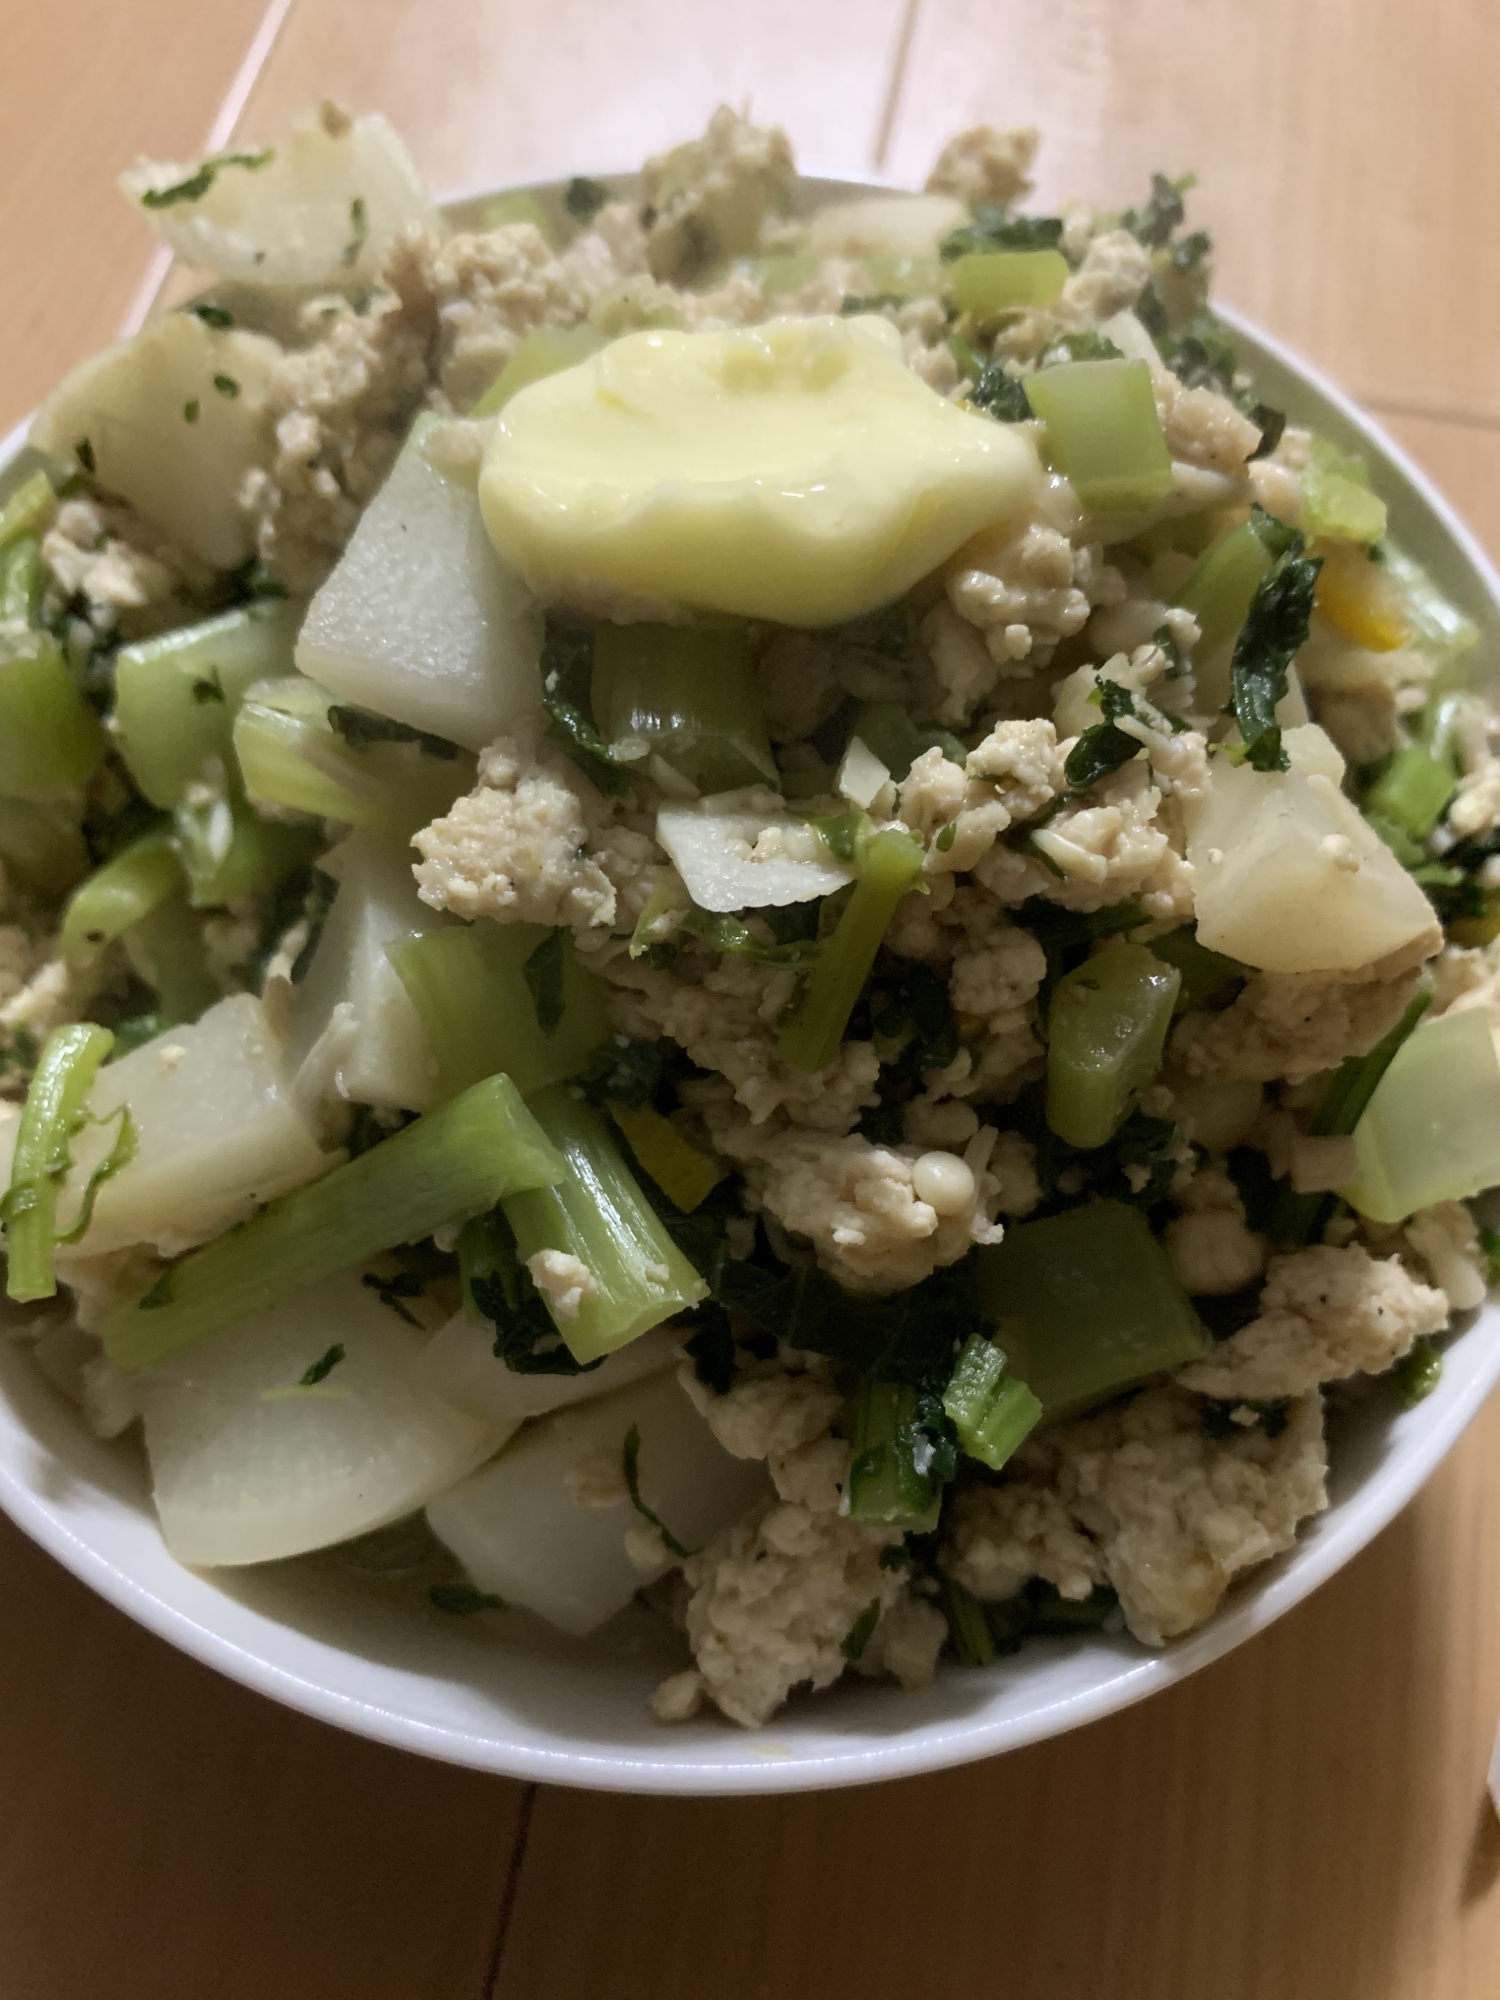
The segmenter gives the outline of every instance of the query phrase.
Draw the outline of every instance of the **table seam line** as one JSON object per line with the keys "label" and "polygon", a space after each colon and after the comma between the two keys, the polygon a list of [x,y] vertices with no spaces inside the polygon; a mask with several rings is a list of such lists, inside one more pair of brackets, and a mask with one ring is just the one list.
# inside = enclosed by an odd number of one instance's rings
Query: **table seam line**
{"label": "table seam line", "polygon": [[904,90],[910,54],[922,0],[905,0],[891,71],[882,103],[875,138],[872,165],[877,172],[884,171]]}
{"label": "table seam line", "polygon": [[497,1914],[480,2000],[499,2000],[500,1985],[510,1930],[515,1911],[534,1812],[540,1787],[537,1782],[530,1782],[525,1787]]}

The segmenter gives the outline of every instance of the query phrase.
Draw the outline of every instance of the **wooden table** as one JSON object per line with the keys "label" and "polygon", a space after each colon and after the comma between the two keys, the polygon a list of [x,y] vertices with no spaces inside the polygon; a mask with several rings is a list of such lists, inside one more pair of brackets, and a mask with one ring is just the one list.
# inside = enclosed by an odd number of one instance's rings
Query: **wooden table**
{"label": "wooden table", "polygon": [[[822,1797],[739,1803],[606,1798],[512,1784],[409,1759],[289,1714],[190,1663],[107,1608],[8,1528],[0,1532],[0,2000],[708,2000],[1492,2000],[1500,1990],[1500,1831],[1484,1797],[1484,1770],[1500,1701],[1500,1401],[1413,1506],[1358,1562],[1274,1630],[1171,1694],[1058,1742],[942,1777]],[[0,82],[0,211],[5,268],[0,423],[14,422],[63,369],[115,335],[143,281],[150,245],[111,191],[112,175],[141,149],[179,158],[238,129],[257,139],[322,93],[390,114],[437,187],[618,166],[697,128],[720,96],[786,124],[805,166],[919,181],[945,132],[973,120],[1040,123],[1048,135],[1040,194],[1136,199],[1151,168],[1201,173],[1194,213],[1221,238],[1220,289],[1377,409],[1500,553],[1500,114],[1500,10],[1479,0],[1141,0],[756,0],[271,0],[62,0],[21,8],[8,8]]]}

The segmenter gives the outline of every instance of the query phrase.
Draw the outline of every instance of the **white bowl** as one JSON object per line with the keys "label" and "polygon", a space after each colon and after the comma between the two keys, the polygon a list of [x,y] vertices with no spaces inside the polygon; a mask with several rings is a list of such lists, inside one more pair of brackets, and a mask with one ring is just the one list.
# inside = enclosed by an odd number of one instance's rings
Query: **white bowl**
{"label": "white bowl", "polygon": [[[1202,1630],[1156,1653],[1123,1636],[1037,1642],[985,1670],[945,1668],[931,1689],[914,1695],[864,1680],[792,1704],[759,1735],[710,1718],[668,1729],[651,1720],[645,1699],[658,1678],[682,1660],[648,1615],[631,1611],[596,1640],[572,1643],[512,1614],[458,1620],[432,1610],[412,1579],[357,1571],[334,1554],[251,1571],[189,1572],[168,1557],[154,1521],[143,1464],[134,1445],[97,1442],[13,1342],[0,1341],[0,1504],[23,1530],[111,1603],[186,1652],[294,1708],[400,1748],[515,1777],[608,1789],[686,1794],[782,1792],[900,1777],[989,1756],[1082,1725],[1176,1682],[1242,1643],[1295,1605],[1368,1544],[1436,1469],[1500,1377],[1500,1308],[1487,1304],[1449,1344],[1437,1391],[1409,1412],[1381,1389],[1338,1414],[1331,1425],[1330,1505],[1287,1554],[1253,1573]],[[1368,456],[1396,534],[1481,628],[1486,646],[1500,641],[1500,578],[1425,476],[1346,398],[1266,336],[1226,313],[1266,399]],[[812,198],[868,184],[813,182]],[[0,471],[22,442],[20,432],[0,447]],[[534,191],[555,203],[557,186]],[[460,216],[478,197],[451,205]]]}

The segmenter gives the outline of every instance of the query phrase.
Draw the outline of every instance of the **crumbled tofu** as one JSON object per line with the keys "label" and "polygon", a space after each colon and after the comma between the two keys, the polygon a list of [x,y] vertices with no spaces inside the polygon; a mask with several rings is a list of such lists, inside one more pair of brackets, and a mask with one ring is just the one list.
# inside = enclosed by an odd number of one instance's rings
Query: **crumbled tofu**
{"label": "crumbled tofu", "polygon": [[1112,603],[1125,596],[1121,573],[1103,562],[1101,548],[1093,544],[1075,545],[1061,529],[1035,520],[1020,531],[998,531],[976,538],[957,556],[946,581],[951,610],[980,632],[999,673],[1028,675],[1049,660],[1060,641],[1082,630],[1094,605]]}
{"label": "crumbled tofu", "polygon": [[1397,1258],[1376,1259],[1357,1243],[1338,1248],[1322,1244],[1271,1259],[1257,1318],[1222,1343],[1209,1358],[1190,1364],[1177,1378],[1184,1387],[1220,1399],[1268,1400],[1286,1396],[1302,1396],[1320,1385],[1359,1373],[1380,1374],[1407,1354],[1417,1337],[1441,1332],[1449,1317],[1449,1303],[1443,1292],[1416,1281]]}
{"label": "crumbled tofu", "polygon": [[1030,174],[1040,140],[1036,128],[999,129],[991,126],[975,126],[956,134],[943,148],[925,184],[928,192],[952,195],[970,205],[1001,205],[1011,203],[1031,192]]}
{"label": "crumbled tofu", "polygon": [[703,137],[646,160],[642,175],[650,268],[657,277],[687,281],[717,257],[749,253],[758,247],[763,219],[785,208],[795,174],[792,150],[782,130],[758,127],[722,104],[713,112]]}
{"label": "crumbled tofu", "polygon": [[590,833],[609,817],[605,803],[567,759],[502,737],[480,754],[478,787],[413,838],[423,860],[413,869],[420,897],[432,907],[451,910],[462,917],[584,926],[612,924],[616,914],[616,890],[598,857],[589,849]]}
{"label": "crumbled tofu", "polygon": [[1181,825],[1172,811],[1163,812],[1164,794],[1147,762],[1137,758],[1099,782],[1087,792],[1074,796],[1032,837],[1054,866],[1000,844],[978,858],[974,873],[999,900],[1014,905],[1035,894],[1073,910],[1091,912],[1134,897],[1151,920],[1187,921],[1193,910],[1193,872],[1181,849]]}
{"label": "crumbled tofu", "polygon": [[568,1322],[576,1321],[582,1304],[599,1296],[600,1288],[595,1274],[581,1259],[550,1247],[537,1252],[527,1260],[526,1267],[537,1289],[545,1295],[558,1319]]}
{"label": "crumbled tofu", "polygon": [[[1052,723],[1040,720],[999,721],[959,767],[936,746],[916,758],[900,788],[898,811],[902,822],[930,842],[926,866],[931,873],[955,873],[971,869],[1009,827],[1043,812],[1063,788],[1063,758]],[[952,826],[952,838],[940,849],[934,837]]]}
{"label": "crumbled tofu", "polygon": [[1326,1460],[1321,1399],[1315,1389],[1297,1398],[1278,1437],[1256,1427],[1224,1438],[1210,1437],[1201,1424],[1201,1404],[1171,1383],[1053,1431],[1026,1452],[1051,1467],[1053,1486],[1071,1515],[1096,1542],[1106,1579],[1117,1590],[1128,1627],[1143,1643],[1157,1647],[1206,1620],[1235,1576],[1291,1546],[1300,1521],[1326,1507]]}
{"label": "crumbled tofu", "polygon": [[940,1564],[958,1583],[985,1601],[1002,1601],[1017,1595],[1028,1580],[1038,1577],[1053,1585],[1064,1598],[1081,1602],[1105,1577],[1098,1550],[1075,1522],[1054,1489],[1021,1479],[997,1485],[974,1485],[958,1493],[949,1507]]}
{"label": "crumbled tofu", "polygon": [[1194,1174],[1173,1197],[1181,1212],[1166,1225],[1161,1236],[1175,1275],[1189,1294],[1211,1296],[1232,1294],[1251,1284],[1265,1268],[1267,1248],[1264,1238],[1249,1229],[1242,1199],[1232,1180],[1222,1168],[1207,1167]]}
{"label": "crumbled tofu", "polygon": [[1406,1223],[1404,1232],[1409,1249],[1420,1261],[1437,1287],[1446,1295],[1451,1310],[1468,1311],[1484,1303],[1490,1279],[1489,1260],[1480,1242],[1473,1215],[1461,1201],[1449,1200],[1421,1209]]}
{"label": "crumbled tofu", "polygon": [[1193,1076],[1266,1082],[1281,1079],[1295,1084],[1336,1067],[1348,1056],[1367,1054],[1399,1022],[1421,975],[1419,965],[1382,978],[1374,967],[1352,977],[1320,973],[1256,973],[1229,1008],[1215,1014],[1193,1013],[1185,1016],[1174,1035],[1173,1054]]}
{"label": "crumbled tofu", "polygon": [[1152,369],[1153,392],[1170,453],[1175,460],[1239,480],[1246,475],[1246,463],[1260,442],[1260,427],[1240,412],[1226,397],[1207,387],[1188,387],[1164,367]]}

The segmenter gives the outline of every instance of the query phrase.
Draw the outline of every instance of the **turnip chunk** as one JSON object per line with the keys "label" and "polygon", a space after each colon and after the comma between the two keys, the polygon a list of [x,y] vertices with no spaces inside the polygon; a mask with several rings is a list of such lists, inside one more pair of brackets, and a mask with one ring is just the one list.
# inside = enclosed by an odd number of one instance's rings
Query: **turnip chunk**
{"label": "turnip chunk", "polygon": [[678,1348],[670,1328],[655,1328],[606,1357],[598,1367],[576,1374],[520,1373],[507,1366],[494,1352],[494,1332],[489,1326],[473,1324],[462,1311],[440,1328],[423,1352],[418,1374],[438,1393],[459,1408],[502,1422],[518,1422],[611,1393],[670,1367]]}
{"label": "turnip chunk", "polygon": [[1321,730],[1311,726],[1287,732],[1290,771],[1264,773],[1214,757],[1210,797],[1194,818],[1187,855],[1194,868],[1198,939],[1204,946],[1270,972],[1350,971],[1407,951],[1416,959],[1440,948],[1441,936],[1432,907],[1421,890],[1338,787],[1342,761]]}
{"label": "turnip chunk", "polygon": [[[206,1567],[277,1560],[348,1539],[411,1513],[495,1452],[515,1428],[459,1411],[423,1385],[416,1367],[425,1339],[352,1273],[339,1276],[214,1335],[137,1378],[156,1503],[168,1549],[182,1562]],[[335,1346],[344,1349],[317,1383],[301,1388],[302,1378],[327,1360]]]}
{"label": "turnip chunk", "polygon": [[1476,1007],[1421,1025],[1397,1051],[1354,1131],[1357,1181],[1340,1192],[1361,1214],[1390,1225],[1440,1201],[1466,1199],[1500,1183],[1500,1066],[1487,1015]]}
{"label": "turnip chunk", "polygon": [[31,428],[30,443],[73,465],[90,466],[101,488],[126,500],[169,541],[215,569],[232,569],[251,555],[251,537],[237,500],[243,474],[270,454],[266,401],[271,372],[282,350],[259,333],[212,329],[191,313],[178,312],[79,365],[43,404]]}
{"label": "turnip chunk", "polygon": [[434,1102],[437,1065],[415,1009],[385,950],[388,945],[453,923],[417,898],[408,848],[396,840],[363,833],[352,836],[319,864],[339,881],[338,891],[304,979],[294,990],[287,1036],[288,1064],[297,1070],[299,1097],[311,1102],[330,1092],[354,1103],[423,1112]]}
{"label": "turnip chunk", "polygon": [[541,613],[527,588],[495,555],[485,531],[472,485],[436,464],[426,449],[443,423],[431,415],[419,418],[386,483],[368,506],[335,570],[312,600],[296,646],[297,667],[347,701],[475,750],[483,747],[519,716],[540,706]]}
{"label": "turnip chunk", "polygon": [[[637,1466],[641,1497],[684,1548],[698,1549],[769,1490],[763,1463],[732,1458],[721,1446],[671,1373],[548,1418],[526,1432],[494,1463],[439,1497],[427,1508],[430,1527],[462,1562],[476,1586],[536,1613],[565,1631],[582,1637],[624,1608],[636,1591],[671,1565],[665,1560],[648,1569],[638,1568],[625,1549],[626,1532],[640,1519],[625,1494],[622,1474],[626,1437],[634,1426],[640,1439]],[[621,1497],[606,1505],[580,1505],[577,1493],[618,1483]]]}
{"label": "turnip chunk", "polygon": [[257,999],[243,993],[216,1003],[195,1025],[174,1027],[101,1071],[88,1100],[89,1113],[110,1123],[86,1125],[73,1140],[74,1166],[59,1202],[59,1225],[70,1226],[90,1174],[112,1147],[118,1130],[117,1107],[127,1103],[139,1139],[134,1159],[100,1187],[91,1223],[78,1252],[89,1257],[136,1243],[152,1243],[169,1256],[225,1230],[263,1203],[318,1176],[338,1158],[323,1151],[290,1094],[282,1066],[282,1051]]}
{"label": "turnip chunk", "polygon": [[421,178],[396,132],[378,113],[353,120],[328,105],[300,120],[268,149],[241,148],[186,165],[141,160],[118,178],[123,192],[183,262],[226,279],[262,287],[296,288],[365,286],[378,275],[388,248],[406,226],[436,224],[437,217]]}
{"label": "turnip chunk", "polygon": [[853,869],[834,862],[814,831],[792,817],[776,793],[754,786],[660,809],[657,819],[657,840],[676,866],[695,904],[709,912],[728,913],[750,908],[790,905],[828,895],[852,880]]}
{"label": "turnip chunk", "polygon": [[949,195],[888,194],[863,197],[822,208],[811,218],[806,231],[809,249],[818,256],[859,257],[873,252],[908,258],[933,257],[940,239],[972,220],[964,203]]}

